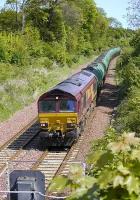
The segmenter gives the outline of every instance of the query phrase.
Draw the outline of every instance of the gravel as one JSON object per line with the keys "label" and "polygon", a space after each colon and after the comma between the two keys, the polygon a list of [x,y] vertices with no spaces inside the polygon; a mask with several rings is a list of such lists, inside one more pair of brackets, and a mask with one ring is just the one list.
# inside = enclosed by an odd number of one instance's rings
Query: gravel
{"label": "gravel", "polygon": [[0,123],[0,146],[4,144],[6,142],[13,136],[15,135],[20,131],[34,119],[37,115],[37,110],[36,101],[29,106],[25,107],[24,109],[17,112],[9,119],[6,121],[2,123]]}
{"label": "gravel", "polygon": [[9,166],[10,168],[10,170],[22,170],[20,169],[26,170],[30,169],[33,165],[39,158],[42,154],[43,152],[35,150],[23,150],[21,154],[12,161]]}

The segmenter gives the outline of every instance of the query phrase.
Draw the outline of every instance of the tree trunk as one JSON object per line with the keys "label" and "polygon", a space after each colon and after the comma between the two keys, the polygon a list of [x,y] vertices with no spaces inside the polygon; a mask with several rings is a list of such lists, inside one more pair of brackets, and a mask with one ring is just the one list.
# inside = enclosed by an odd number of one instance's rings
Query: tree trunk
{"label": "tree trunk", "polygon": [[26,20],[24,9],[25,4],[26,0],[23,0],[22,7],[22,33],[24,33]]}
{"label": "tree trunk", "polygon": [[16,1],[16,24],[18,30],[18,4],[17,0]]}
{"label": "tree trunk", "polygon": [[25,18],[25,14],[23,10],[22,13],[22,33],[24,33],[26,20]]}

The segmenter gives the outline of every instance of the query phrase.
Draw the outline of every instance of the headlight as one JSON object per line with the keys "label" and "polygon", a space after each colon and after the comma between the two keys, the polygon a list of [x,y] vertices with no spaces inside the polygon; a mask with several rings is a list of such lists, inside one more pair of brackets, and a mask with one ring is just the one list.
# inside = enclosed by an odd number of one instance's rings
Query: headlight
{"label": "headlight", "polygon": [[67,128],[74,128],[75,127],[75,123],[67,123]]}
{"label": "headlight", "polygon": [[46,127],[47,128],[48,127],[48,123],[41,123],[41,127]]}

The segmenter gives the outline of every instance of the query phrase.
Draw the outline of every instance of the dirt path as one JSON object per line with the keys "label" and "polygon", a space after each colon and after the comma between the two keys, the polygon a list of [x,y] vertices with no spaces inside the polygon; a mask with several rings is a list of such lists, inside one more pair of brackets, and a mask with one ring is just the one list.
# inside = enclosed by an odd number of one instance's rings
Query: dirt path
{"label": "dirt path", "polygon": [[116,60],[118,59],[114,59],[110,64],[110,65],[104,86],[102,91],[100,95],[99,102],[98,100],[97,106],[95,110],[95,115],[91,122],[91,119],[89,124],[88,122],[88,124],[87,131],[86,131],[83,142],[81,146],[81,150],[78,155],[77,157],[77,161],[85,162],[85,156],[86,158],[87,153],[89,153],[91,146],[91,142],[95,139],[99,138],[103,136],[107,128],[110,124],[110,121],[112,117],[112,113],[114,108],[118,105],[118,88],[115,81],[115,74]]}

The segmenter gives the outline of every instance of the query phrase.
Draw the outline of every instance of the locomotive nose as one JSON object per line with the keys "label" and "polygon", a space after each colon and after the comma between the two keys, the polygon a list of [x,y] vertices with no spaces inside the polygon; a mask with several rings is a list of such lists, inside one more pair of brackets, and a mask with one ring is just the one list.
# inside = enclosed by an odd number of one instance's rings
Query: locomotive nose
{"label": "locomotive nose", "polygon": [[45,114],[45,112],[43,115],[41,112],[39,116],[40,118],[41,129],[50,133],[60,132],[62,135],[76,128],[78,122],[78,118],[77,113],[49,113]]}

